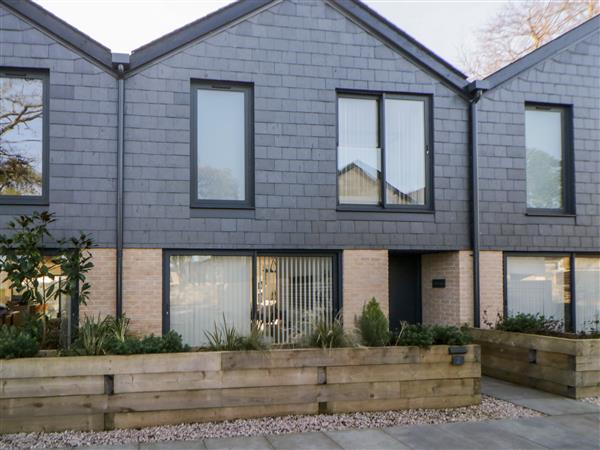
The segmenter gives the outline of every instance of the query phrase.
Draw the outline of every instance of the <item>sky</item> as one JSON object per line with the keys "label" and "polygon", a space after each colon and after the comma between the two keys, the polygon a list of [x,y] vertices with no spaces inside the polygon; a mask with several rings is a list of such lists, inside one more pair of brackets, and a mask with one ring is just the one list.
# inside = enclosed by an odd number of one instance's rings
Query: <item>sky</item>
{"label": "sky", "polygon": [[[78,28],[115,52],[127,53],[144,44],[232,2],[231,0],[34,0],[39,4],[64,20]],[[474,38],[473,32],[495,14],[507,0],[363,0],[373,9],[453,65],[460,66],[460,53],[471,51]]]}

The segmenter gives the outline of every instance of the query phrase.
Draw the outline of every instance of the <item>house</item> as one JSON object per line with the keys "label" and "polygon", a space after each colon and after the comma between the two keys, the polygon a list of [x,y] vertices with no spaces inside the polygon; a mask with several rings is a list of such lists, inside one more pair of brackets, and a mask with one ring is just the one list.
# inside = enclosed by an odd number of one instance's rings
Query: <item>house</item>
{"label": "house", "polygon": [[[481,325],[482,316],[506,308],[527,311],[529,291],[541,304],[571,304],[582,284],[582,319],[600,310],[600,227],[599,83],[599,18],[595,18],[484,80],[468,83],[466,76],[357,0],[241,0],[133,51],[131,55],[111,54],[108,49],[28,0],[0,0],[0,89],[32,96],[36,123],[10,139],[26,141],[30,170],[0,194],[0,220],[3,225],[13,216],[47,208],[57,214],[56,234],[90,231],[95,239],[92,297],[82,314],[127,314],[138,333],[159,333],[175,328],[189,344],[203,345],[206,331],[224,318],[239,330],[249,330],[252,316],[274,342],[288,342],[320,320],[331,320],[340,310],[348,327],[366,300],[376,296],[395,328],[401,321]],[[542,147],[528,166],[529,142]],[[543,114],[560,115],[561,132]],[[529,278],[546,283],[541,288],[515,280]],[[562,160],[554,149],[559,136]],[[560,262],[545,252],[560,253]]]}

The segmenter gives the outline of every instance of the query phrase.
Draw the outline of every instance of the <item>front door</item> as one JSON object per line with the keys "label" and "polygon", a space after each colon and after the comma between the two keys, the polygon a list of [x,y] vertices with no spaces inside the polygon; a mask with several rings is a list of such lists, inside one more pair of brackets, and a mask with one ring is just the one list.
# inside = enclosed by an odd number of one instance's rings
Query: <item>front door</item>
{"label": "front door", "polygon": [[413,324],[421,322],[421,284],[420,280],[421,274],[420,259],[420,255],[416,254],[390,254],[389,261],[389,310],[390,328],[393,330],[398,329],[401,321],[405,321]]}

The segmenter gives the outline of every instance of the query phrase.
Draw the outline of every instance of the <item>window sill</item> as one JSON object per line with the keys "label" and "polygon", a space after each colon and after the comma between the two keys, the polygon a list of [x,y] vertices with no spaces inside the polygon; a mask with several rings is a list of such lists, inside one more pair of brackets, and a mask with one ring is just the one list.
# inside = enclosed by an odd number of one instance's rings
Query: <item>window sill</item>
{"label": "window sill", "polygon": [[45,198],[32,198],[12,197],[8,197],[4,198],[0,195],[0,206],[9,206],[7,205],[14,206],[42,206],[49,207],[49,201]]}
{"label": "window sill", "polygon": [[556,212],[550,211],[542,211],[528,210],[525,214],[526,216],[537,217],[550,217],[575,218],[577,214],[557,211]]}
{"label": "window sill", "polygon": [[344,206],[338,205],[336,209],[337,212],[356,212],[383,213],[406,214],[435,214],[435,210],[427,208],[384,208],[380,207],[358,206]]}
{"label": "window sill", "polygon": [[247,218],[251,219],[255,217],[255,207],[195,207],[191,206],[190,209],[190,218]]}

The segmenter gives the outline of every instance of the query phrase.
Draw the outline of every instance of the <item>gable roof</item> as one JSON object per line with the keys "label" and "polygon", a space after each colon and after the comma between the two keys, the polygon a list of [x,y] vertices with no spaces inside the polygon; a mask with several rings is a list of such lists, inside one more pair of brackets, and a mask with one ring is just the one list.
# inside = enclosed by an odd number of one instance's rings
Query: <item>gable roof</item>
{"label": "gable roof", "polygon": [[0,4],[4,6],[11,12],[23,17],[74,49],[108,71],[113,73],[111,51],[97,41],[30,0],[0,0]]}
{"label": "gable roof", "polygon": [[[443,81],[458,91],[462,91],[468,83],[465,75],[453,66],[358,0],[323,0],[328,3],[367,28],[381,39],[437,76]],[[187,44],[219,29],[277,1],[278,0],[239,0],[155,40],[133,51],[130,62],[130,70],[142,66]]]}
{"label": "gable roof", "polygon": [[482,80],[477,82],[479,86],[485,89],[492,89],[516,76],[561,51],[585,38],[591,34],[600,31],[600,15],[594,17],[547,43],[537,49],[502,68]]}

